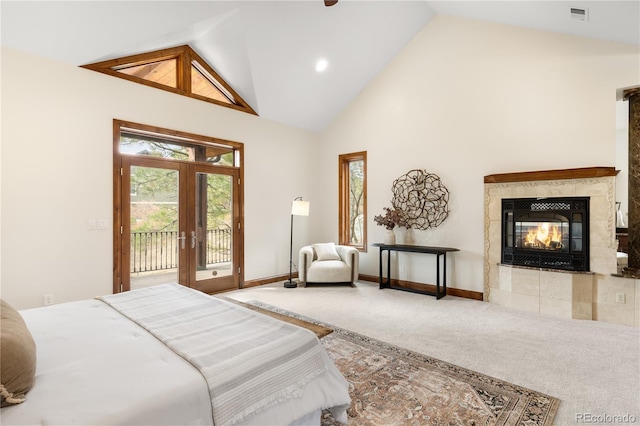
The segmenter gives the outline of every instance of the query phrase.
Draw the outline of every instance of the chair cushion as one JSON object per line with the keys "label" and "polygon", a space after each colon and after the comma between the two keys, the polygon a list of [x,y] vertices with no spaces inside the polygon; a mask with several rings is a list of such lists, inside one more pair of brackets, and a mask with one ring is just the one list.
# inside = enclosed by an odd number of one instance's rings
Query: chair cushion
{"label": "chair cushion", "polygon": [[306,278],[308,282],[317,282],[321,283],[336,282],[351,282],[351,269],[344,262],[334,260],[332,261],[314,261],[308,269]]}
{"label": "chair cushion", "polygon": [[332,242],[330,243],[318,243],[312,245],[316,253],[317,260],[320,261],[337,260],[341,260],[341,259],[335,248],[335,244]]}

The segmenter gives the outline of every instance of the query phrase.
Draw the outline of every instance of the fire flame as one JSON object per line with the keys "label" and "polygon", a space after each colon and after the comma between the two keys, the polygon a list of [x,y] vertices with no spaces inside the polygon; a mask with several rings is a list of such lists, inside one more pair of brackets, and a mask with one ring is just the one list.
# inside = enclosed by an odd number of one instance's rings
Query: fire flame
{"label": "fire flame", "polygon": [[537,228],[530,228],[525,238],[526,245],[532,247],[548,248],[551,247],[556,248],[561,247],[562,235],[557,226],[552,226],[546,222],[544,223],[538,223]]}

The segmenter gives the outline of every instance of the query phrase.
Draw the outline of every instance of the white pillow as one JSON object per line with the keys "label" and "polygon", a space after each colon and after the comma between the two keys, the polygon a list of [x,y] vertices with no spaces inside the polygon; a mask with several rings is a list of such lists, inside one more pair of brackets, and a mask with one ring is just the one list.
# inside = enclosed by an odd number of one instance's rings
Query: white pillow
{"label": "white pillow", "polygon": [[333,260],[339,260],[341,259],[336,250],[334,243],[320,243],[312,245],[316,253],[318,261]]}

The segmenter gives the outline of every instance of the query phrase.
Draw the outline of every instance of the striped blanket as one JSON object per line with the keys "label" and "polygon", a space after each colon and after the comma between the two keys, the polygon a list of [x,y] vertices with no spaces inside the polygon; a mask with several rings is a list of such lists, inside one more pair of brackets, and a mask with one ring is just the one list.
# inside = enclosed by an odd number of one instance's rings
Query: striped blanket
{"label": "striped blanket", "polygon": [[300,397],[304,389],[304,385],[327,370],[322,354],[323,349],[317,337],[310,331],[243,308],[229,302],[212,297],[177,284],[166,284],[107,296],[98,298],[147,330],[198,369],[207,381],[211,398],[214,423],[218,426],[233,425],[284,400]]}

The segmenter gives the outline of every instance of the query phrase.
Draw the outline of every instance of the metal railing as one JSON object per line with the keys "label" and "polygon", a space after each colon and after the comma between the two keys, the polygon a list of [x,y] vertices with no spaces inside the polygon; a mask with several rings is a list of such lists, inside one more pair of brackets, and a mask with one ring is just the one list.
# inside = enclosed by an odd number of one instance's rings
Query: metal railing
{"label": "metal railing", "polygon": [[[130,273],[147,272],[174,269],[178,267],[178,251],[179,243],[177,231],[147,231],[143,232],[132,232],[130,243]],[[205,248],[207,265],[229,262],[231,261],[231,234],[229,229],[211,229],[206,231]]]}

